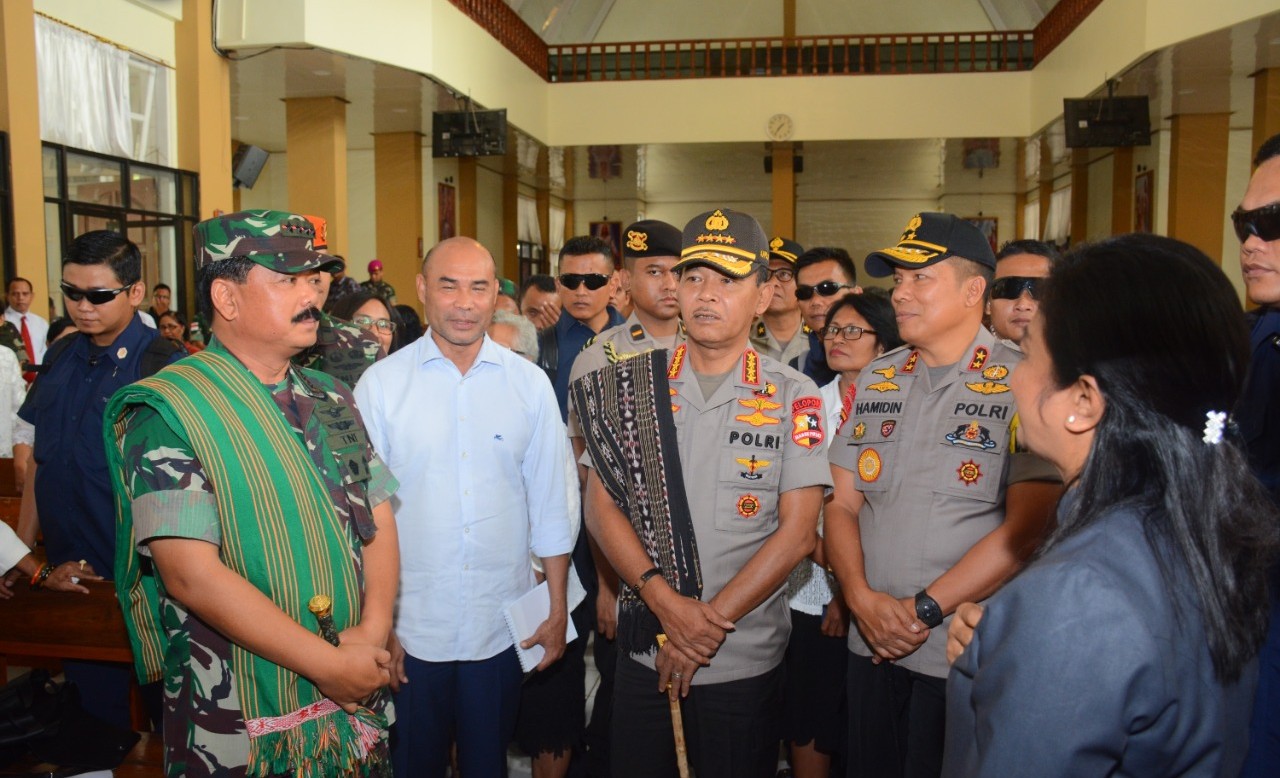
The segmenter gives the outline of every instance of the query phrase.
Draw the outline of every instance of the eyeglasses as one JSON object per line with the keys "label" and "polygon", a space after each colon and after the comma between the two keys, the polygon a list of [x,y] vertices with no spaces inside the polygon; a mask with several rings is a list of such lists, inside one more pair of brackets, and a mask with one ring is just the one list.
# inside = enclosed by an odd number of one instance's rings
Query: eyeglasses
{"label": "eyeglasses", "polygon": [[991,289],[991,299],[1004,299],[1015,300],[1019,298],[1025,290],[1034,299],[1038,299],[1041,285],[1045,279],[1036,277],[1009,276],[994,280]]}
{"label": "eyeglasses", "polygon": [[113,300],[120,294],[132,288],[135,284],[131,284],[115,289],[81,289],[64,282],[60,284],[63,295],[74,302],[79,302],[87,298],[92,305],[98,306],[106,304]]}
{"label": "eyeglasses", "polygon": [[1255,235],[1263,241],[1268,242],[1280,239],[1280,203],[1272,203],[1249,211],[1238,207],[1231,215],[1232,222],[1237,236],[1241,243],[1245,242],[1250,235]]}
{"label": "eyeglasses", "polygon": [[795,292],[797,299],[801,301],[807,300],[813,297],[815,292],[824,297],[830,297],[836,294],[842,289],[852,288],[852,285],[846,284],[840,284],[834,281],[828,280],[820,283],[815,286],[805,285],[797,285]]}
{"label": "eyeglasses", "polygon": [[876,335],[875,331],[870,330],[854,325],[847,325],[843,327],[839,327],[834,325],[829,325],[823,331],[824,339],[833,339],[838,335],[842,336],[845,341],[854,341],[860,339],[863,334],[867,334]]}
{"label": "eyeglasses", "polygon": [[611,277],[610,275],[595,273],[583,274],[567,273],[561,274],[558,278],[559,282],[565,287],[570,290],[576,290],[581,285],[585,284],[586,288],[591,291],[596,291],[602,288],[607,284]]}
{"label": "eyeglasses", "polygon": [[353,317],[352,322],[358,326],[368,329],[374,329],[386,333],[394,333],[396,327],[396,323],[386,318],[375,319],[366,315],[360,315]]}
{"label": "eyeglasses", "polygon": [[789,282],[794,279],[794,270],[790,268],[778,268],[770,271],[769,276],[771,280],[776,280],[783,283]]}

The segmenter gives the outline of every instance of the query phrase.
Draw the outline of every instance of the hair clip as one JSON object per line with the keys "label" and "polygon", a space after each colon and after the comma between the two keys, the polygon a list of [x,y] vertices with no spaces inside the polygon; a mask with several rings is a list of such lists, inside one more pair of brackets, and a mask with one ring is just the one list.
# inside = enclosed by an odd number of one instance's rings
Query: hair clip
{"label": "hair clip", "polygon": [[1227,418],[1227,413],[1218,411],[1208,411],[1206,414],[1206,419],[1202,441],[1207,444],[1214,445],[1220,444],[1223,438],[1223,432]]}

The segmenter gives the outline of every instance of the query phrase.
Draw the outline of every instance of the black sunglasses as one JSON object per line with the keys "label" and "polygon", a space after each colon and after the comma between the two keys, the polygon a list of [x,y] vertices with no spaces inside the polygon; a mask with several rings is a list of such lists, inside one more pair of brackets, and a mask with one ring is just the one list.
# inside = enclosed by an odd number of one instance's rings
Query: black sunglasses
{"label": "black sunglasses", "polygon": [[604,287],[609,281],[611,276],[598,273],[581,274],[567,273],[561,274],[558,278],[559,282],[565,287],[570,290],[576,290],[579,286],[584,284],[588,290],[595,291]]}
{"label": "black sunglasses", "polygon": [[60,284],[63,295],[75,303],[87,298],[92,305],[103,305],[112,301],[120,294],[132,288],[135,284],[131,284],[115,289],[81,289],[64,282]]}
{"label": "black sunglasses", "polygon": [[824,297],[830,297],[836,294],[842,289],[852,288],[852,285],[846,284],[840,284],[834,281],[828,280],[820,283],[815,286],[805,285],[797,285],[795,292],[797,299],[801,301],[807,300],[813,297],[815,293],[819,294]]}
{"label": "black sunglasses", "polygon": [[1004,299],[1015,300],[1019,298],[1025,290],[1033,299],[1038,299],[1041,284],[1046,279],[1035,277],[1008,276],[995,280],[991,288],[991,299]]}
{"label": "black sunglasses", "polygon": [[1280,203],[1273,203],[1251,210],[1245,210],[1238,208],[1230,215],[1237,236],[1242,244],[1252,235],[1255,235],[1265,242],[1280,239]]}

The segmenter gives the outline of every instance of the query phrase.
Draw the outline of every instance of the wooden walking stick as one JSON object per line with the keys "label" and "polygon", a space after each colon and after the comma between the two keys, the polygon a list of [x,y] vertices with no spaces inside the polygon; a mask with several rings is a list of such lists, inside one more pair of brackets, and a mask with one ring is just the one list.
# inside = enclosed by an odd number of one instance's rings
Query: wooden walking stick
{"label": "wooden walking stick", "polygon": [[[672,698],[669,693],[668,698],[672,720],[672,724],[674,737],[679,778],[689,778],[689,770],[682,714],[678,697]],[[660,649],[665,645],[668,637],[664,634],[657,634],[657,640]],[[671,684],[668,680],[668,692],[671,688]]]}

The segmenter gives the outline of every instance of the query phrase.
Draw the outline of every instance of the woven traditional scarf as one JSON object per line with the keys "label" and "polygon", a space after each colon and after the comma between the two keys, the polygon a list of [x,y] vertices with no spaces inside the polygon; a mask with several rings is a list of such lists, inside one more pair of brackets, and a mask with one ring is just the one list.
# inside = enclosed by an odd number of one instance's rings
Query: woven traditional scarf
{"label": "woven traditional scarf", "polygon": [[[350,532],[338,516],[316,466],[262,384],[233,357],[215,345],[148,378],[119,390],[110,400],[105,415],[105,436],[117,508],[116,583],[140,678],[155,681],[178,662],[161,626],[157,583],[150,568],[136,552],[127,469],[121,443],[130,406],[152,407],[173,429],[184,431],[214,490],[221,528],[221,562],[253,584],[294,620],[312,629],[316,625],[306,606],[313,594],[328,594],[333,600],[333,617],[338,630],[360,622],[361,591],[352,556]],[[364,708],[357,716],[348,716],[303,677],[234,645],[231,664],[250,741],[248,773],[251,777],[287,773],[299,776],[367,774],[369,753],[387,724],[384,716]]]}
{"label": "woven traditional scarf", "polygon": [[[702,582],[696,542],[682,475],[668,381],[666,350],[652,350],[617,362],[576,380],[570,387],[588,451],[606,491],[630,521],[646,552],[660,569],[667,583],[684,596],[700,598]],[[617,638],[620,649],[629,654],[653,653],[658,649],[656,635],[663,630],[657,618],[629,584],[620,593]]]}

